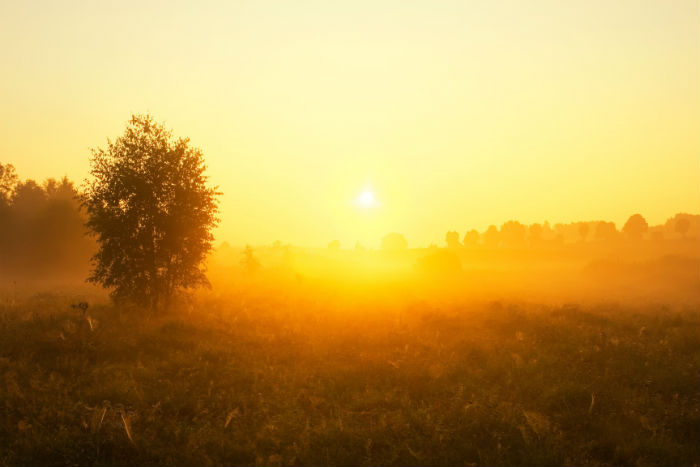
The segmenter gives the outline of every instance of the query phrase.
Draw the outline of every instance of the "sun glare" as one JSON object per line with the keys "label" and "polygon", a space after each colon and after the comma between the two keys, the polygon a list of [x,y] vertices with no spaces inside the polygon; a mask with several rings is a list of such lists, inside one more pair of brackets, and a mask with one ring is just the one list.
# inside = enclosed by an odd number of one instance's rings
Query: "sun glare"
{"label": "sun glare", "polygon": [[366,208],[370,208],[376,206],[376,199],[373,193],[370,189],[366,189],[358,196],[357,200],[357,204],[361,207]]}

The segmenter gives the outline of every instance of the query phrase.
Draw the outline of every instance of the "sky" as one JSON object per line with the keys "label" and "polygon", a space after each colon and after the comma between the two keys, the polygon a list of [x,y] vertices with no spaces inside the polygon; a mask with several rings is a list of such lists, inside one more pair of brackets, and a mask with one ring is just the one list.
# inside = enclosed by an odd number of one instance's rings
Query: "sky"
{"label": "sky", "polygon": [[148,113],[204,151],[211,182],[222,190],[217,241],[259,245],[278,241],[306,246],[323,246],[336,238],[344,248],[375,247],[388,232],[403,233],[411,247],[443,242],[446,230],[483,229],[513,219],[526,223],[610,219],[620,227],[631,214],[640,213],[652,224],[660,224],[677,212],[698,213],[700,197],[700,2],[693,1],[501,1],[316,1],[134,2],[0,1],[0,162],[13,164],[21,178],[68,177],[79,182],[88,175],[90,150],[122,134],[131,113]]}

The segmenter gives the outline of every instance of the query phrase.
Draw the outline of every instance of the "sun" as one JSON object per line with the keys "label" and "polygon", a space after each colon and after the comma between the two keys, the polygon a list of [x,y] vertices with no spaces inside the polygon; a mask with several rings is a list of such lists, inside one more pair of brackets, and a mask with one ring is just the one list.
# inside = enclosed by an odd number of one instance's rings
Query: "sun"
{"label": "sun", "polygon": [[376,206],[377,202],[373,192],[369,189],[365,189],[358,197],[356,201],[359,206],[365,208],[370,208]]}

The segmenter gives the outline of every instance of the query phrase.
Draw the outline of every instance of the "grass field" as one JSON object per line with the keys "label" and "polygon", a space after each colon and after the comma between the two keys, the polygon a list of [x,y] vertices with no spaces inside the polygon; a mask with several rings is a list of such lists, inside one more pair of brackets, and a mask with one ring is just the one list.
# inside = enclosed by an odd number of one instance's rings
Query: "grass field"
{"label": "grass field", "polygon": [[699,465],[700,453],[700,312],[692,306],[595,304],[583,305],[544,305],[510,302],[419,302],[392,308],[363,304],[338,312],[312,296],[232,293],[227,296],[210,294],[184,300],[168,314],[152,317],[104,304],[91,306],[85,316],[70,307],[70,295],[36,295],[0,305],[0,465],[178,464],[279,465]]}

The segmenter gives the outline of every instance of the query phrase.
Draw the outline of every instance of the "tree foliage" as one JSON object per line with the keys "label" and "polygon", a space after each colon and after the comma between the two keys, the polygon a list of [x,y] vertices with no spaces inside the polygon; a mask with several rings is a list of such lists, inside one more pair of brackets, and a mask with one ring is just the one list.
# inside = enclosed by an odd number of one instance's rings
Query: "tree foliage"
{"label": "tree foliage", "polygon": [[501,239],[507,246],[521,246],[524,242],[527,232],[527,228],[522,224],[520,222],[511,220],[504,223],[501,227],[500,232]]}
{"label": "tree foliage", "polygon": [[94,268],[88,280],[112,289],[112,297],[118,301],[124,300],[156,308],[163,304],[167,306],[169,299],[177,289],[208,285],[203,262],[212,245],[213,237],[211,231],[218,221],[216,217],[218,192],[207,184],[206,168],[201,150],[191,147],[187,138],[174,138],[172,134],[148,115],[136,115],[131,118],[123,135],[114,141],[108,141],[107,148],[92,149],[90,180],[86,180],[83,202],[89,217],[87,225],[98,239],[99,248],[92,261]]}
{"label": "tree foliage", "polygon": [[633,214],[627,221],[623,227],[623,232],[633,239],[640,239],[648,230],[648,225],[645,219],[639,214]]}
{"label": "tree foliage", "polygon": [[681,217],[676,221],[675,226],[675,231],[680,234],[685,238],[685,237],[687,233],[690,228],[690,222],[688,218],[686,217]]}
{"label": "tree foliage", "polygon": [[18,181],[14,166],[10,164],[4,164],[0,163],[0,208],[5,207],[9,204],[16,185],[17,185]]}
{"label": "tree foliage", "polygon": [[398,233],[389,233],[381,239],[381,250],[391,252],[397,252],[404,251],[408,248],[408,243],[403,235]]}
{"label": "tree foliage", "polygon": [[458,248],[462,246],[459,239],[459,235],[458,232],[454,231],[448,231],[446,234],[445,238],[448,248],[452,248],[453,249]]}
{"label": "tree foliage", "polygon": [[474,229],[473,229],[465,233],[463,240],[463,245],[472,247],[476,246],[479,241],[480,236],[478,231]]}
{"label": "tree foliage", "polygon": [[40,184],[33,180],[20,180],[16,174],[12,165],[0,163],[0,277],[16,279],[27,279],[38,280],[53,276],[67,279],[85,275],[88,259],[94,251],[94,242],[85,236],[85,216],[81,209],[77,198],[78,194],[72,182],[65,177],[61,180],[49,179]]}
{"label": "tree foliage", "polygon": [[255,257],[253,249],[250,245],[246,245],[242,254],[241,264],[245,270],[249,273],[256,273],[261,267],[259,260]]}
{"label": "tree foliage", "polygon": [[500,234],[497,227],[494,225],[490,225],[483,235],[484,243],[487,247],[492,248],[497,247],[500,242]]}

